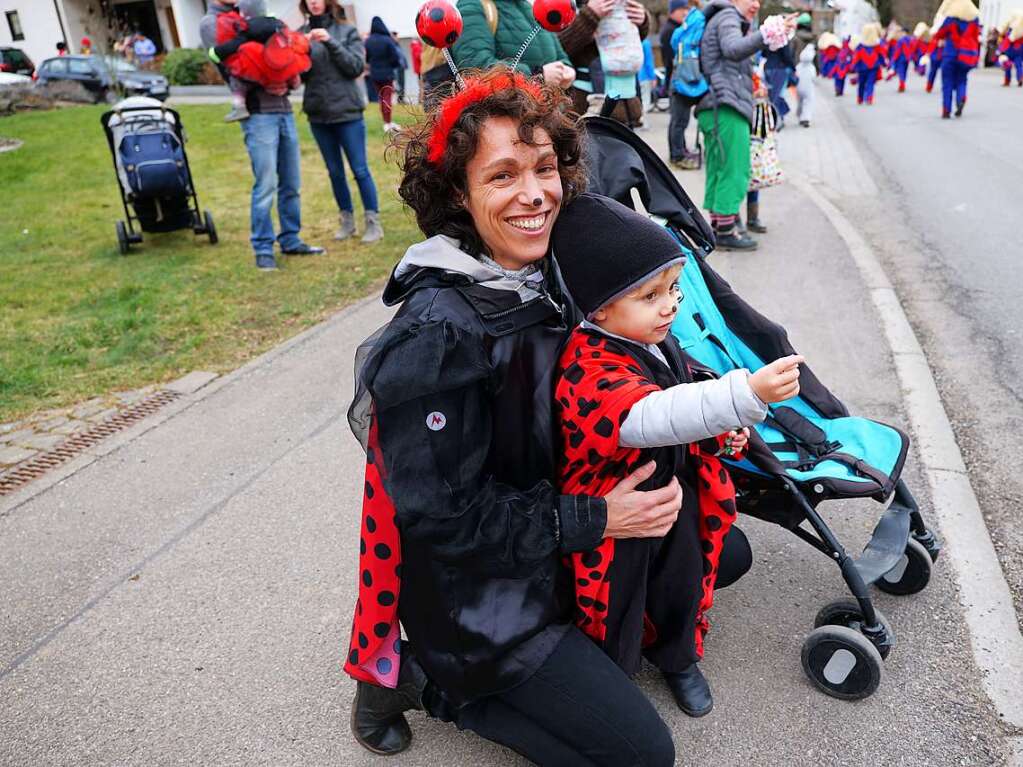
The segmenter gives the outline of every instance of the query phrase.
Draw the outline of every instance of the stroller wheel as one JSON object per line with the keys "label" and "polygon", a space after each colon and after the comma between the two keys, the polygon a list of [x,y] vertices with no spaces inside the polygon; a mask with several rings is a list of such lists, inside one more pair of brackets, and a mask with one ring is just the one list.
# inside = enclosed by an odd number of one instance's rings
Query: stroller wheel
{"label": "stroller wheel", "polygon": [[929,554],[932,563],[937,561],[941,550],[941,542],[933,532],[929,529],[925,529],[924,533],[921,534],[913,533],[913,538],[917,541],[922,544]]}
{"label": "stroller wheel", "polygon": [[205,233],[208,235],[210,243],[214,245],[218,243],[218,235],[211,212],[205,209],[204,213]]}
{"label": "stroller wheel", "polygon": [[882,659],[887,658],[895,642],[895,636],[887,620],[881,611],[875,608],[875,614],[881,627],[880,632],[866,632],[863,628],[863,614],[858,602],[853,599],[841,599],[828,604],[821,608],[816,615],[814,622],[815,629],[825,626],[843,626],[859,633],[872,643]]}
{"label": "stroller wheel", "polygon": [[882,591],[895,595],[908,595],[918,593],[926,587],[930,579],[932,562],[931,555],[926,547],[919,541],[911,536],[907,541],[905,552],[903,556],[895,567],[876,581],[875,585]]}
{"label": "stroller wheel", "polygon": [[119,251],[121,255],[127,255],[129,251],[130,241],[126,227],[123,221],[118,221],[115,225],[115,229],[117,238]]}
{"label": "stroller wheel", "polygon": [[829,696],[845,700],[857,700],[865,698],[874,693],[880,684],[884,674],[882,658],[873,643],[858,631],[844,626],[826,625],[815,629],[805,640],[802,648],[801,659],[803,670],[816,687]]}

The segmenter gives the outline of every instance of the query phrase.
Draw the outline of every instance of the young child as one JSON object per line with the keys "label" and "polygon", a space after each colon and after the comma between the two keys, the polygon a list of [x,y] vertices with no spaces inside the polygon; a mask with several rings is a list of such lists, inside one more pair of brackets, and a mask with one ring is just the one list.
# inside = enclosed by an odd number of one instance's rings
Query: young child
{"label": "young child", "polygon": [[239,0],[237,10],[219,14],[217,21],[217,45],[210,51],[210,58],[216,63],[223,63],[230,76],[228,84],[232,93],[233,109],[224,119],[228,122],[243,120],[249,117],[247,99],[253,83],[272,95],[283,95],[300,85],[300,74],[310,69],[309,46],[307,38],[288,29],[284,23],[269,15],[266,0]]}
{"label": "young child", "polygon": [[561,493],[606,496],[623,477],[654,460],[657,468],[640,490],[682,484],[682,508],[676,521],[661,538],[605,538],[594,550],[571,555],[577,602],[576,624],[630,675],[638,672],[643,655],[660,669],[680,708],[691,716],[703,716],[713,707],[709,687],[698,667],[719,568],[724,586],[741,576],[752,560],[745,537],[736,529],[725,543],[736,514],[734,487],[718,456],[739,454],[747,444],[748,426],[765,419],[768,404],[797,394],[800,357],[790,355],[750,375],[744,369],[697,383],[670,328],[679,306],[678,279],[685,256],[677,241],[662,226],[608,198],[586,193],[561,210],[552,234],[554,256],[569,291],[586,318],[571,334],[555,370],[555,402],[563,451],[559,474]]}
{"label": "young child", "polygon": [[797,85],[797,116],[801,127],[810,127],[813,114],[815,80],[818,73],[814,62],[816,51],[813,44],[807,44],[800,53],[799,62],[796,67]]}

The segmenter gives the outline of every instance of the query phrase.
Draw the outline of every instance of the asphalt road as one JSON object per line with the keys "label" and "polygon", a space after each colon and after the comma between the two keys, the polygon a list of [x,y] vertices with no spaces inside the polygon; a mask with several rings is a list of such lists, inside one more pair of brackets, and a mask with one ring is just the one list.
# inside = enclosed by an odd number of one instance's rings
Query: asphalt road
{"label": "asphalt road", "polygon": [[972,73],[967,107],[962,119],[941,120],[939,94],[925,94],[922,79],[913,75],[908,92],[897,95],[892,82],[881,85],[874,107],[858,107],[853,99],[836,100],[825,92],[859,150],[877,187],[877,195],[858,195],[855,189],[844,189],[835,202],[858,224],[880,256],[925,349],[965,459],[1020,617],[1023,613],[1023,478],[1014,458],[1023,448],[1023,239],[1020,234],[1023,197],[1023,88],[1002,88],[1000,69]]}
{"label": "asphalt road", "polygon": [[[373,757],[356,745],[346,729],[353,684],[340,671],[355,592],[362,454],[342,419],[350,394],[354,346],[388,317],[379,303],[370,302],[329,320],[284,350],[247,366],[170,419],[22,504],[0,507],[0,759],[3,765],[205,764],[218,765],[520,765],[522,761],[505,750],[417,714],[411,717],[416,739],[410,752],[392,761]],[[877,601],[898,634],[881,689],[869,700],[852,704],[825,697],[810,686],[799,668],[799,649],[819,607],[846,594],[835,565],[781,528],[744,519],[757,556],[751,574],[717,596],[704,666],[717,697],[713,714],[695,721],[676,711],[665,688],[649,668],[638,679],[673,731],[680,765],[1001,765],[1007,759],[1006,733],[982,692],[951,575],[938,563],[929,589],[910,599],[879,594]],[[892,360],[858,272],[826,218],[793,186],[765,193],[762,213],[772,229],[757,254],[715,254],[714,263],[754,305],[787,327],[796,346],[854,411],[895,423],[906,422]],[[827,504],[822,511],[851,550],[861,548],[877,518],[878,506],[865,502]],[[930,504],[911,453],[905,477],[927,513]],[[685,182],[699,200],[700,176],[689,173]],[[657,117],[651,139],[664,135],[664,119]]]}

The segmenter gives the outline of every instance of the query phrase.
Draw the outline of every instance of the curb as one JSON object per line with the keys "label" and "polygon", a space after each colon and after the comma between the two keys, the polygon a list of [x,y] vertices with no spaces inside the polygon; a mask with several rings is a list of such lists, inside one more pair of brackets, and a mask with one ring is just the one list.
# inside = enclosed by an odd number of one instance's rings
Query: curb
{"label": "curb", "polygon": [[[892,353],[906,408],[931,494],[932,505],[943,536],[945,559],[951,564],[970,637],[973,655],[981,674],[981,683],[1002,721],[1011,726],[1023,729],[1023,641],[1009,588],[1003,574],[952,427],[937,390],[927,358],[903,310],[897,294],[870,245],[822,190],[804,179],[792,178],[791,183],[821,210],[843,240],[864,281],[876,309]],[[1023,765],[1022,747],[1017,742],[1017,760]]]}
{"label": "curb", "polygon": [[[337,324],[346,321],[351,314],[380,299],[380,291],[375,292],[341,309],[327,319],[309,328],[236,369],[189,392],[182,392],[182,396],[138,423],[101,441],[87,451],[61,465],[9,495],[0,497],[0,519],[11,514],[19,508],[102,457],[112,453],[238,380],[269,364],[289,351],[315,338]],[[193,372],[162,388],[189,388],[201,382],[196,379],[212,375]]]}

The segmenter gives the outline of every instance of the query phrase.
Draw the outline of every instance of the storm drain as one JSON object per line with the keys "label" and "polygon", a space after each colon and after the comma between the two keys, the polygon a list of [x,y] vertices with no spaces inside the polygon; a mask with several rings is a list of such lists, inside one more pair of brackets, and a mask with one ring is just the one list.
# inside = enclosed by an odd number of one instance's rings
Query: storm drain
{"label": "storm drain", "polygon": [[87,430],[70,436],[57,447],[19,464],[0,477],[0,496],[8,494],[65,462],[110,436],[135,424],[181,396],[178,392],[162,390]]}

